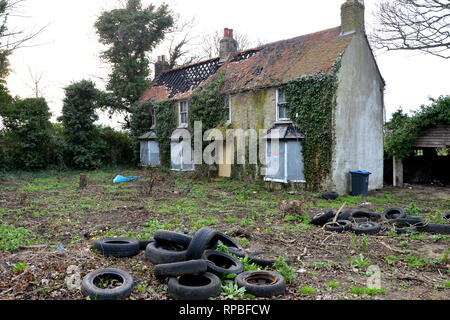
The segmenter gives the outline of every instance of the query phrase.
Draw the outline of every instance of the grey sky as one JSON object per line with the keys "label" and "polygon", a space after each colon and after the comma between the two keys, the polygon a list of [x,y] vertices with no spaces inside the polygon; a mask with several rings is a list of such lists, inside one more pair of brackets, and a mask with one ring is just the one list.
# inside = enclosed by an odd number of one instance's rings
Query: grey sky
{"label": "grey sky", "polygon": [[[107,74],[107,66],[100,61],[99,54],[102,48],[93,29],[93,24],[100,13],[104,10],[116,7],[119,1],[115,0],[26,0],[20,12],[28,18],[10,17],[10,27],[35,29],[48,24],[47,30],[32,41],[34,46],[18,50],[9,58],[14,72],[8,77],[8,87],[13,94],[24,98],[33,96],[33,90],[29,87],[32,83],[29,69],[35,74],[42,74],[41,89],[54,115],[53,120],[60,115],[64,93],[63,88],[71,83],[85,78],[94,80],[101,89],[104,85],[103,80]],[[229,0],[225,1],[199,0],[166,0],[165,2],[185,19],[195,17],[195,28],[191,31],[192,35],[200,35],[228,27],[245,34],[254,40],[258,39],[270,42],[286,39],[340,25],[340,6],[345,0],[296,0],[261,0],[257,1]],[[385,100],[387,118],[401,105],[405,111],[417,110],[421,104],[428,104],[428,97],[436,97],[450,94],[449,78],[450,64],[447,60],[415,52],[375,52],[381,72],[387,84]],[[366,0],[366,26],[370,30],[372,23],[376,0]],[[102,116],[101,124],[107,124],[116,128],[120,127],[114,119],[110,120]],[[165,54],[165,45],[161,45],[150,56]],[[154,1],[142,0],[143,4],[160,4],[164,1]]]}

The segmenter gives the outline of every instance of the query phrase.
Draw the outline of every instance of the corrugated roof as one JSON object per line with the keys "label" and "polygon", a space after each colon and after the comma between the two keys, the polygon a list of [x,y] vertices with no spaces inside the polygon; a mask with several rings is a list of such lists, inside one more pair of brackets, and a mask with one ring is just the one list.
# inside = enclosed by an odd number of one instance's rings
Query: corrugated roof
{"label": "corrugated roof", "polygon": [[150,100],[161,101],[168,99],[173,99],[177,100],[187,98],[198,87],[204,84],[213,74],[223,71],[225,75],[222,93],[231,93],[277,86],[299,77],[321,72],[331,72],[333,65],[340,53],[344,51],[350,42],[352,35],[341,36],[341,27],[334,28],[290,39],[267,44],[256,48],[234,53],[226,63],[219,65],[219,58],[211,59],[191,65],[167,71],[153,81],[141,98],[141,102]]}

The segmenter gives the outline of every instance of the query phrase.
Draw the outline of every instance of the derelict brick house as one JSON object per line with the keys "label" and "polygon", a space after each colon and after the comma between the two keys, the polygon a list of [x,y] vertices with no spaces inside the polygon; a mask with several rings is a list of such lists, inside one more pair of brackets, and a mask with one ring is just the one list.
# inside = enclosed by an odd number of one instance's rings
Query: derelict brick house
{"label": "derelict brick house", "polygon": [[[140,102],[158,102],[170,99],[176,111],[179,127],[187,127],[189,114],[189,98],[193,91],[219,72],[224,73],[224,83],[220,93],[228,97],[228,111],[227,127],[232,128],[269,130],[266,138],[267,162],[278,161],[280,165],[278,172],[265,176],[265,181],[304,183],[302,144],[308,137],[290,121],[284,107],[285,95],[280,86],[300,77],[333,72],[333,66],[339,59],[340,67],[337,74],[338,86],[335,94],[336,104],[332,116],[334,138],[330,173],[323,183],[323,188],[336,189],[341,195],[350,191],[350,170],[367,170],[372,173],[369,180],[369,190],[383,188],[383,160],[384,82],[365,34],[364,19],[364,5],[357,0],[347,0],[341,7],[342,26],[264,45],[254,49],[237,52],[237,44],[230,29],[226,29],[221,44],[220,57],[169,70],[163,56],[158,58],[154,80],[141,98]],[[158,148],[153,130],[141,139],[142,163],[149,165],[159,165]],[[271,132],[273,128],[280,129],[276,132],[280,142],[279,153],[271,154]],[[232,165],[219,165],[219,176],[230,176]],[[172,155],[181,153],[173,141]],[[172,168],[179,170],[193,170],[194,166]]]}

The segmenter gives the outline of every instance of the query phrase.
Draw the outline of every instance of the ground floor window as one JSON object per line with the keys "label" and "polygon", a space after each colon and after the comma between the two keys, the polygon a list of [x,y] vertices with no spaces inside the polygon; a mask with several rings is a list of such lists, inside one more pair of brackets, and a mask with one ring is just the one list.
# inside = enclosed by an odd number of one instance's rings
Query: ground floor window
{"label": "ground floor window", "polygon": [[283,140],[277,141],[278,148],[273,140],[267,140],[266,149],[266,181],[285,182],[305,182],[304,171],[304,166],[301,141],[297,140]]}
{"label": "ground floor window", "polygon": [[181,141],[179,142],[175,142],[171,141],[171,166],[172,170],[183,171],[191,171],[195,169],[194,167],[193,154],[192,149],[189,143]]}
{"label": "ground floor window", "polygon": [[141,141],[140,144],[140,156],[141,162],[143,165],[150,166],[160,166],[159,147],[158,143],[159,142],[150,140],[151,141]]}

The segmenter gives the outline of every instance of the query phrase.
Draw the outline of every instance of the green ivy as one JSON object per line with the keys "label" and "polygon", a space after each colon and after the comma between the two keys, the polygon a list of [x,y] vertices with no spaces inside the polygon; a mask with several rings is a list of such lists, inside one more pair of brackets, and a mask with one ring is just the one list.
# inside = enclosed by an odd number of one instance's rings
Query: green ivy
{"label": "green ivy", "polygon": [[388,156],[394,156],[399,159],[408,157],[413,151],[413,146],[418,136],[425,130],[438,124],[443,124],[450,125],[450,96],[442,96],[437,99],[430,99],[432,103],[428,106],[422,105],[419,111],[416,111],[411,117],[403,113],[401,109],[394,113],[391,121],[387,122],[385,127],[387,132],[385,143],[385,150]]}
{"label": "green ivy", "polygon": [[320,189],[322,183],[328,175],[331,169],[333,139],[332,124],[332,117],[333,111],[336,105],[335,95],[337,87],[336,70],[333,74],[325,73],[321,73],[299,78],[292,81],[282,87],[286,92],[289,111],[289,116],[306,137],[303,142],[304,172],[307,183],[307,190],[316,191]]}
{"label": "green ivy", "polygon": [[224,82],[224,73],[222,72],[210,79],[206,85],[195,90],[191,96],[189,103],[189,122],[190,128],[194,128],[195,121],[202,121],[203,131],[204,132],[210,129],[216,128],[224,124],[226,120],[226,112],[224,108],[224,96],[219,93],[220,90]]}
{"label": "green ivy", "polygon": [[171,167],[171,160],[170,139],[173,132],[176,128],[176,117],[175,110],[173,106],[173,102],[170,100],[166,100],[161,102],[153,102],[153,106],[155,113],[155,130],[157,134],[157,140],[159,145],[161,164],[163,168],[167,169]]}

